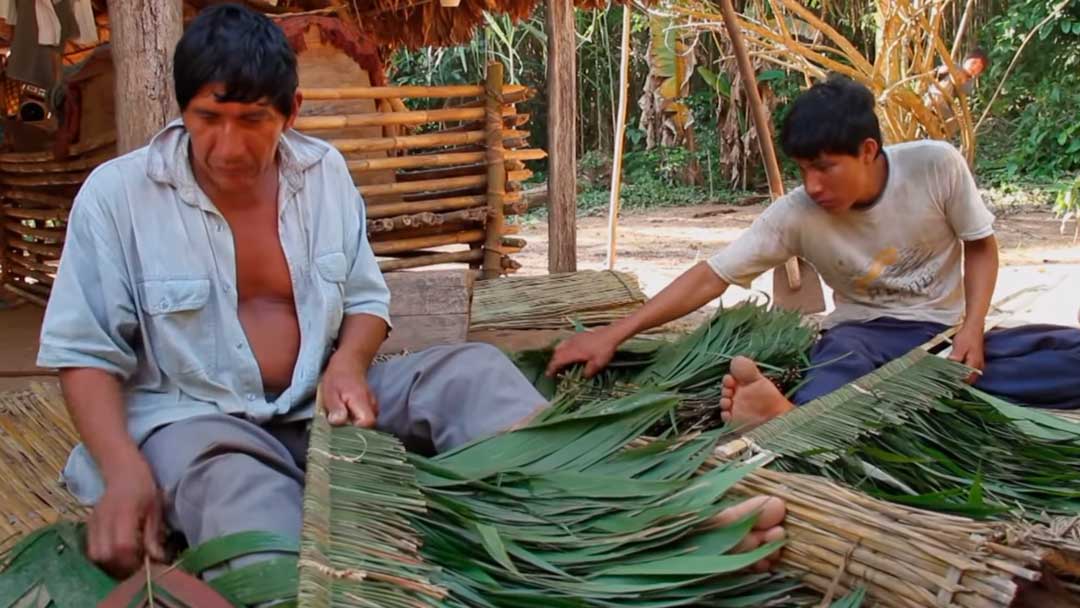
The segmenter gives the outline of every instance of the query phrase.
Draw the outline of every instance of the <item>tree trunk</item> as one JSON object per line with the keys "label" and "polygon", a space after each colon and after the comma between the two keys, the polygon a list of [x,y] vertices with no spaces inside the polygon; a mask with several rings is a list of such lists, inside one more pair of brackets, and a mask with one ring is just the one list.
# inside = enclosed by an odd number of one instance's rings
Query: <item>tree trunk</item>
{"label": "tree trunk", "polygon": [[548,0],[546,7],[548,42],[548,138],[549,272],[576,272],[576,121],[577,117],[576,78],[576,51],[574,11],[572,0]]}
{"label": "tree trunk", "polygon": [[141,0],[111,0],[108,2],[113,60],[115,68],[115,96],[118,152],[122,154],[145,145],[152,136],[179,113],[176,105],[172,69],[174,48],[182,33],[182,4],[180,0],[145,2]]}

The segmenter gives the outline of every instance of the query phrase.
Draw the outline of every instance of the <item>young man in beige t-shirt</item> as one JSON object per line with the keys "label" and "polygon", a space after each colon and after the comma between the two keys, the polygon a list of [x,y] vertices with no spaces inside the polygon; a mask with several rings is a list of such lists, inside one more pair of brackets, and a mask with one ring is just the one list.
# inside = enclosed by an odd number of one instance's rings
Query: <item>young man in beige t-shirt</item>
{"label": "young man in beige t-shirt", "polygon": [[732,284],[747,287],[755,277],[796,255],[811,262],[834,292],[836,310],[825,320],[823,336],[814,348],[808,380],[789,401],[747,358],[736,358],[724,383],[723,419],[740,424],[756,424],[828,393],[906,353],[951,326],[959,324],[951,357],[981,371],[976,386],[1021,404],[1065,408],[1080,407],[1080,329],[1040,325],[983,333],[998,270],[997,244],[993,232],[993,216],[984,205],[964,159],[950,144],[938,141],[915,141],[883,148],[873,95],[867,88],[843,77],[832,77],[798,96],[784,124],[780,135],[785,153],[798,163],[804,185],[774,202],[739,239],[706,261],[691,268],[633,315],[596,331],[579,334],[559,345],[549,365],[549,375],[573,363],[584,363],[586,376],[595,374],[609,363],[618,345],[638,333],[680,317],[718,297]]}

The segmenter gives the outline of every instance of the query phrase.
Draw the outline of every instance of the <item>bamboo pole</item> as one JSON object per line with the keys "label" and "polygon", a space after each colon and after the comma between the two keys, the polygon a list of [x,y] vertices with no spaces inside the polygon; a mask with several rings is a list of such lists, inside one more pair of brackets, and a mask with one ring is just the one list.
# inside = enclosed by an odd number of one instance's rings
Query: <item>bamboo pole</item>
{"label": "bamboo pole", "polygon": [[[727,27],[736,61],[750,105],[759,142],[759,148],[765,165],[770,191],[774,200],[784,195],[783,183],[769,127],[769,119],[757,88],[757,78],[748,54],[731,0],[721,0],[720,5],[726,27]],[[784,266],[789,287],[793,290],[801,289],[801,279],[798,260],[792,257]]]}
{"label": "bamboo pole", "polygon": [[619,99],[613,158],[613,166],[609,206],[607,256],[607,268],[613,271],[616,257],[616,244],[622,175],[622,166],[629,88],[629,73],[631,8],[629,4],[624,4],[621,39],[620,78]]}
{"label": "bamboo pole", "polygon": [[12,173],[52,173],[74,171],[80,171],[94,168],[112,158],[114,154],[108,153],[86,158],[77,158],[73,160],[63,161],[37,162],[0,162],[0,171]]}
{"label": "bamboo pole", "polygon": [[[471,175],[460,177],[442,179],[359,186],[358,190],[363,197],[370,197],[395,194],[410,194],[426,192],[446,192],[485,186],[486,180],[486,175]],[[530,178],[534,174],[529,170],[507,172],[507,181],[513,184],[519,184]]]}
{"label": "bamboo pole", "polygon": [[[300,116],[294,125],[297,130],[310,131],[393,125],[417,125],[432,122],[479,120],[484,117],[484,110],[480,108],[468,108],[464,109],[424,110],[400,112],[318,116]],[[508,117],[514,113],[510,110],[504,109]]]}
{"label": "bamboo pole", "polygon": [[[73,145],[69,149],[69,156],[78,156],[116,143],[116,132],[109,132]],[[46,162],[58,160],[52,151],[43,152],[16,152],[0,153],[0,162],[7,163],[27,163]]]}
{"label": "bamboo pole", "polygon": [[54,241],[62,242],[65,235],[65,230],[61,229],[44,229],[29,227],[15,221],[8,221],[4,223],[4,228],[9,231],[19,235],[42,239],[46,239]]}
{"label": "bamboo pole", "polygon": [[82,184],[89,172],[80,172],[71,173],[52,173],[33,175],[16,175],[0,173],[0,184],[12,186],[32,187],[41,186],[57,186],[78,185]]}
{"label": "bamboo pole", "polygon": [[484,252],[480,249],[475,249],[459,252],[439,253],[402,259],[383,261],[379,262],[380,271],[387,272],[447,263],[477,262],[483,258]]}
{"label": "bamboo pole", "polygon": [[[485,160],[485,152],[456,152],[452,153],[419,154],[393,158],[363,159],[346,161],[350,171],[355,172],[454,166],[481,162]],[[535,149],[503,151],[503,157],[507,160],[525,161],[530,160],[539,160],[545,158],[546,154],[543,150]],[[497,142],[502,150],[500,134],[497,130],[492,140]]]}
{"label": "bamboo pole", "polygon": [[[485,131],[481,130],[458,132],[442,132],[426,134],[375,138],[347,138],[335,139],[328,142],[343,153],[373,152],[407,150],[432,147],[467,145],[472,144],[482,144],[486,137]],[[504,141],[528,138],[528,131],[513,130],[504,130]]]}
{"label": "bamboo pole", "polygon": [[53,221],[57,221],[66,222],[69,214],[67,210],[63,209],[27,209],[16,207],[7,207],[0,210],[0,215],[22,220]]}
{"label": "bamboo pole", "polygon": [[[428,212],[444,212],[483,206],[487,203],[487,199],[485,195],[452,197],[416,202],[373,204],[367,206],[367,219],[378,219],[413,213]],[[524,203],[521,193],[508,193],[503,199],[507,215],[523,213],[528,210],[526,204],[522,210],[517,205]]]}
{"label": "bamboo pole", "polygon": [[423,212],[380,219],[375,219],[367,221],[367,229],[369,234],[402,230],[423,226],[439,226],[445,224],[475,222],[484,222],[486,218],[486,210],[482,206],[439,214],[428,212]]}
{"label": "bamboo pole", "polygon": [[46,256],[52,259],[59,259],[62,251],[62,246],[48,245],[26,241],[8,237],[6,241],[8,247]]}
{"label": "bamboo pole", "polygon": [[27,285],[15,286],[9,282],[4,284],[4,288],[15,295],[41,307],[47,307],[47,296],[40,295],[28,289],[23,289],[23,287],[29,288],[34,286]]}
{"label": "bamboo pole", "polygon": [[21,202],[33,203],[55,208],[70,209],[73,204],[73,198],[66,197],[47,194],[34,190],[6,189],[0,195],[0,197]]}
{"label": "bamboo pole", "polygon": [[486,235],[484,230],[477,229],[457,232],[449,234],[439,234],[435,235],[381,242],[375,242],[371,244],[375,255],[384,255],[397,252],[456,244],[474,243],[483,241]]}
{"label": "bamboo pole", "polygon": [[20,266],[29,270],[48,275],[54,274],[59,269],[55,266],[52,266],[38,262],[26,256],[16,256],[9,259],[8,261],[14,265]]}
{"label": "bamboo pole", "polygon": [[[411,86],[316,88],[301,88],[302,95],[306,101],[351,100],[368,99],[440,98],[477,97],[484,95],[485,89],[483,85],[445,85],[441,86]],[[518,94],[529,89],[523,85],[506,85],[506,92],[512,94]]]}
{"label": "bamboo pole", "polygon": [[405,182],[359,186],[358,189],[361,195],[365,197],[394,194],[416,193],[434,191],[445,191],[484,186],[487,176],[477,175],[434,180],[427,180],[412,182]]}
{"label": "bamboo pole", "polygon": [[482,275],[485,279],[495,278],[502,274],[502,261],[501,240],[504,228],[503,202],[506,192],[507,171],[506,162],[514,152],[506,152],[503,147],[501,112],[504,106],[503,97],[503,86],[504,68],[500,62],[491,62],[488,66],[485,87],[486,150],[485,155],[487,166],[487,216]]}

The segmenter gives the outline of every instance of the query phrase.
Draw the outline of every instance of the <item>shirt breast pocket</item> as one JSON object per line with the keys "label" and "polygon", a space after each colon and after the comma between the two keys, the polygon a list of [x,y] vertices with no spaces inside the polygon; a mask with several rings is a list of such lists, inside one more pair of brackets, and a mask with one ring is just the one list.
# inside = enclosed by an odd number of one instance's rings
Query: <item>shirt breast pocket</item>
{"label": "shirt breast pocket", "polygon": [[166,375],[186,376],[203,374],[212,371],[216,367],[215,342],[215,326],[213,316],[207,312],[210,296],[210,281],[206,278],[188,279],[146,280],[139,283],[139,292],[144,319],[145,350],[155,358],[157,364]]}
{"label": "shirt breast pocket", "polygon": [[318,276],[318,288],[323,297],[324,309],[323,313],[328,326],[333,332],[335,336],[344,315],[345,287],[348,275],[348,266],[346,256],[341,252],[332,252],[320,255],[315,258],[315,264]]}

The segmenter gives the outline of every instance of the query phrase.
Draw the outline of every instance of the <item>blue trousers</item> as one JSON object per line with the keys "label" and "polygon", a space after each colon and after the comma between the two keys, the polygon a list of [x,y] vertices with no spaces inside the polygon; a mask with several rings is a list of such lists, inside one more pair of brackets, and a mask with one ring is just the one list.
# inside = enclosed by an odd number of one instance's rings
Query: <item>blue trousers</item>
{"label": "blue trousers", "polygon": [[[974,386],[1016,404],[1047,408],[1068,409],[1080,408],[1080,329],[1050,325],[1028,325],[1016,328],[996,330],[987,333],[985,344],[985,369]],[[947,326],[934,323],[907,321],[880,317],[872,321],[843,323],[825,332],[813,349],[807,382],[793,395],[793,403],[803,404],[828,393],[904,355],[945,330]]]}

